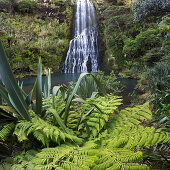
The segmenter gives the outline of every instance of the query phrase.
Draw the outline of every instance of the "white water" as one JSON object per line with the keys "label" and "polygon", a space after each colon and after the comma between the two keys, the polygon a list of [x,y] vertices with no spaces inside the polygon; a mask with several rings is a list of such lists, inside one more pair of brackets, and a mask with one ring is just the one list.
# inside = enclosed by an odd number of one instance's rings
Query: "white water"
{"label": "white water", "polygon": [[98,56],[98,47],[97,38],[98,34],[97,27],[96,12],[94,7],[91,1],[89,0],[77,0],[75,4],[74,28],[74,38],[70,41],[68,50],[64,65],[64,72],[67,73],[75,73],[88,72],[92,71],[93,72],[97,72],[98,66],[98,60],[97,62]]}

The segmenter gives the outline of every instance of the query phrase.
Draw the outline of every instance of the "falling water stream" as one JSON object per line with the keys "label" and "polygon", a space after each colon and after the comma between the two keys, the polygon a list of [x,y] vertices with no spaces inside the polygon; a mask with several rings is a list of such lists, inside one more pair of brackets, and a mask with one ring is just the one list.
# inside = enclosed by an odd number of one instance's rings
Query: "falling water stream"
{"label": "falling water stream", "polygon": [[98,66],[98,45],[97,41],[98,37],[98,31],[97,27],[96,12],[94,7],[91,1],[89,0],[76,0],[75,7],[74,23],[73,34],[74,34],[73,38],[70,42],[69,44],[69,48],[67,54],[64,65],[64,73],[72,73],[91,72],[97,72]]}
{"label": "falling water stream", "polygon": [[[71,81],[77,81],[78,78],[81,72],[88,72],[92,71],[93,72],[97,72],[98,68],[98,43],[97,41],[98,37],[98,33],[96,17],[96,13],[93,5],[91,1],[89,0],[77,0],[75,4],[74,26],[73,31],[73,38],[70,42],[69,47],[65,61],[64,66],[64,73],[56,73],[52,75],[52,86],[55,86],[61,84],[66,84]],[[119,81],[127,86],[127,91],[125,88],[124,94],[128,95],[127,94],[132,92],[136,84],[136,80],[132,79],[124,79],[120,78]],[[36,80],[36,77],[32,77],[28,78],[25,78],[19,81],[23,81],[23,87],[26,92],[30,92]],[[43,77],[43,83],[45,78],[46,77]]]}

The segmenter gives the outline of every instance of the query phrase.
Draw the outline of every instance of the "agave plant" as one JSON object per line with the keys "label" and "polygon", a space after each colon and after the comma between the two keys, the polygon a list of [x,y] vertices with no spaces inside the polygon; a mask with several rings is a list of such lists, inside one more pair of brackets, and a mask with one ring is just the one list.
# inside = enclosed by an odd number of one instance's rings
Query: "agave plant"
{"label": "agave plant", "polygon": [[3,82],[6,88],[6,90],[1,84],[0,87],[0,93],[1,95],[12,109],[14,109],[20,118],[30,121],[30,116],[28,112],[28,108],[26,102],[22,93],[19,86],[18,85],[16,79],[15,79],[11,69],[7,60],[7,58],[4,49],[3,49],[1,41],[0,42],[0,74]]}
{"label": "agave plant", "polygon": [[[50,139],[56,142],[60,140],[70,139],[75,143],[79,140],[71,129],[69,129],[68,124],[70,125],[70,109],[74,107],[72,107],[73,102],[79,103],[83,103],[90,106],[91,109],[84,115],[79,116],[79,121],[77,125],[77,130],[82,123],[86,125],[87,129],[91,129],[90,128],[87,122],[87,118],[92,115],[93,110],[96,109],[100,112],[95,114],[103,113],[96,103],[88,101],[83,100],[79,94],[78,90],[80,90],[83,83],[83,79],[86,83],[86,87],[83,87],[88,95],[85,97],[94,97],[98,93],[106,94],[106,90],[100,80],[93,74],[86,73],[82,73],[72,89],[65,86],[55,86],[52,91],[52,95],[50,95],[51,89],[51,74],[49,69],[46,74],[46,78],[44,86],[44,97],[42,91],[42,64],[41,59],[39,59],[38,70],[38,75],[33,88],[28,95],[22,89],[17,83],[12,72],[7,60],[2,44],[0,44],[0,73],[2,77],[2,80],[5,86],[0,85],[0,93],[8,105],[4,106],[0,106],[3,111],[2,113],[0,110],[0,114],[6,117],[6,118],[10,117],[12,122],[8,123],[4,126],[5,128],[0,127],[0,138],[4,141],[11,131],[15,128],[14,134],[18,136],[19,141],[26,139],[28,139],[28,135],[32,132],[34,137],[40,140],[43,144],[48,146]],[[62,110],[57,109],[54,104],[56,101],[56,95],[60,96],[60,101],[64,101],[64,106]],[[36,105],[35,109],[32,101],[32,97],[35,91],[36,98]],[[51,136],[55,136],[55,132],[60,134],[60,139],[53,140],[55,139]],[[52,96],[52,106],[47,100],[48,96]],[[48,118],[49,113],[53,118],[53,122],[48,122]],[[47,104],[42,108],[43,96]],[[89,89],[92,82],[96,88]],[[29,110],[31,103],[33,109],[35,113]],[[49,130],[50,129],[53,131],[48,132],[45,130]],[[28,130],[29,133],[23,132]],[[86,77],[89,75],[91,77]],[[12,120],[15,119],[15,122]],[[42,124],[39,122],[43,122]],[[48,134],[51,133],[51,135]]]}

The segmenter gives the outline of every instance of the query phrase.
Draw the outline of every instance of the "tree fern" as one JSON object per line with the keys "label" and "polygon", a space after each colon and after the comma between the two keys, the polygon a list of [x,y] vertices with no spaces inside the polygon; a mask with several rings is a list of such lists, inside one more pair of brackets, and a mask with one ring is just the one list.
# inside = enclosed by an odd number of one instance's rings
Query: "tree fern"
{"label": "tree fern", "polygon": [[[152,120],[152,114],[149,109],[149,105],[147,102],[146,104],[134,107],[135,108],[127,108],[123,110],[117,115],[114,117],[114,121],[110,125],[110,129],[105,131],[96,138],[95,139],[85,143],[83,147],[75,147],[69,144],[59,146],[55,148],[46,148],[42,150],[30,161],[23,164],[16,165],[22,168],[34,167],[31,169],[62,169],[66,170],[73,169],[82,169],[107,170],[112,169],[116,170],[125,169],[149,169],[147,165],[143,164],[143,154],[140,150],[140,148],[145,147],[150,148],[160,143],[164,143],[169,144],[169,133],[160,131],[162,129],[156,129],[153,127],[147,127],[145,121]],[[93,117],[93,121],[98,125],[100,123],[94,119],[96,117]],[[88,124],[88,119],[92,114],[85,120]],[[38,130],[42,129],[37,127],[37,131]],[[91,109],[89,108],[83,108],[86,109]],[[106,115],[111,113],[108,112]],[[97,129],[97,127],[93,129]],[[145,124],[145,126],[142,125]]]}
{"label": "tree fern", "polygon": [[[102,170],[109,169],[123,169],[121,168],[128,169],[148,169],[148,168],[145,164],[141,164],[143,155],[141,151],[136,152],[126,149],[122,149],[114,148],[116,149],[100,148],[95,148],[98,146],[93,142],[92,141],[85,143],[84,147],[76,148],[74,147],[70,145],[71,146],[66,145],[62,145],[56,148],[46,148],[44,149],[40,152],[30,161],[24,164],[25,168],[29,169],[28,166],[33,166],[33,169],[37,169],[41,170],[46,169],[62,169],[67,170],[74,169],[72,170],[87,169],[98,169]],[[13,166],[13,168],[20,165],[17,164]]]}
{"label": "tree fern", "polygon": [[15,123],[11,122],[13,123],[6,124],[1,127],[0,128],[1,129],[0,132],[0,140],[6,141],[4,140],[6,140],[8,136],[12,134],[15,127]]}
{"label": "tree fern", "polygon": [[161,131],[161,129],[156,129],[153,127],[145,127],[141,124],[146,120],[151,120],[152,118],[152,113],[149,109],[149,103],[145,103],[144,105],[133,107],[135,108],[128,108],[121,111],[120,112],[114,119],[114,121],[110,129],[111,132],[108,138],[110,139],[106,140],[104,145],[111,146],[112,148],[116,148],[123,147],[129,149],[134,149],[137,147],[149,147],[153,146],[158,143],[162,142],[163,143],[170,143],[169,133]]}
{"label": "tree fern", "polygon": [[[81,104],[76,102],[71,104],[70,108],[67,121],[67,127],[75,131],[79,131],[81,135],[87,137],[88,129],[91,137],[96,137],[103,128],[108,121],[111,114],[115,112],[117,110],[118,106],[122,104],[121,102],[122,100],[120,97],[111,95],[107,95],[103,97],[97,97],[93,99],[89,98],[90,99],[86,99],[85,103],[81,103]],[[54,107],[56,111],[61,117],[64,121],[64,114],[62,114],[62,110],[63,111],[65,107],[65,103],[61,99],[61,98],[56,96],[53,104],[52,96],[49,96],[43,103],[44,107],[47,109],[47,113],[50,114],[49,110],[54,106]]]}
{"label": "tree fern", "polygon": [[28,140],[30,134],[31,134],[45,146],[49,146],[50,142],[51,141],[56,142],[54,143],[60,144],[61,141],[70,140],[72,140],[79,144],[82,143],[82,139],[77,137],[70,132],[70,134],[68,134],[64,132],[59,128],[50,124],[46,121],[45,121],[33,113],[31,114],[35,116],[32,117],[32,122],[24,121],[20,121],[16,126],[14,133],[18,138],[19,142],[20,141]]}
{"label": "tree fern", "polygon": [[[86,133],[88,130],[89,128],[91,136],[92,137],[96,137],[103,128],[108,121],[110,116],[117,110],[118,106],[122,104],[121,102],[122,100],[120,97],[111,95],[105,95],[107,96],[90,99],[92,98],[86,99],[86,103],[83,103],[77,106],[78,105],[73,105],[71,109],[72,111],[69,116],[68,119],[70,120],[68,126],[69,127],[77,127],[77,123],[78,125],[78,129],[81,133],[82,134]],[[96,105],[99,109],[98,109],[92,105]],[[77,115],[76,117],[72,116],[72,114]],[[73,121],[73,119],[75,124],[71,123]],[[98,110],[100,109],[101,111]],[[102,110],[102,114],[101,112]],[[79,125],[78,123],[79,121]]]}

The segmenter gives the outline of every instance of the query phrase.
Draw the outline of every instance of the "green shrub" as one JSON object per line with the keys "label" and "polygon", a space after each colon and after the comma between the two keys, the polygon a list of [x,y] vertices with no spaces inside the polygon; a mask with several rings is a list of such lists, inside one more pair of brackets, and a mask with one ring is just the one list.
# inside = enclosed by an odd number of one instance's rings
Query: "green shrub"
{"label": "green shrub", "polygon": [[17,4],[17,11],[21,13],[35,13],[36,12],[38,7],[38,3],[35,1],[28,0],[24,0],[20,2]]}
{"label": "green shrub", "polygon": [[169,79],[170,65],[166,63],[158,63],[156,66],[150,69],[145,70],[147,71],[143,74],[145,80],[148,80],[148,83],[152,90],[153,89],[154,91],[159,90],[165,90],[169,88]]}
{"label": "green shrub", "polygon": [[158,15],[163,13],[168,12],[170,11],[170,1],[166,0],[139,0],[138,2],[134,4],[133,8],[134,16],[134,21],[137,22],[143,19],[143,18],[155,15]]}
{"label": "green shrub", "polygon": [[7,10],[7,11],[11,8],[11,4],[9,0],[0,0],[0,11],[2,11]]}
{"label": "green shrub", "polygon": [[137,35],[135,39],[128,38],[124,40],[124,42],[123,53],[127,55],[127,56],[132,58],[141,56],[141,54],[143,54],[148,50],[152,49],[153,47],[158,46],[160,45],[160,41],[157,37],[158,33],[158,30],[151,28],[150,28],[145,31],[144,31]]}

